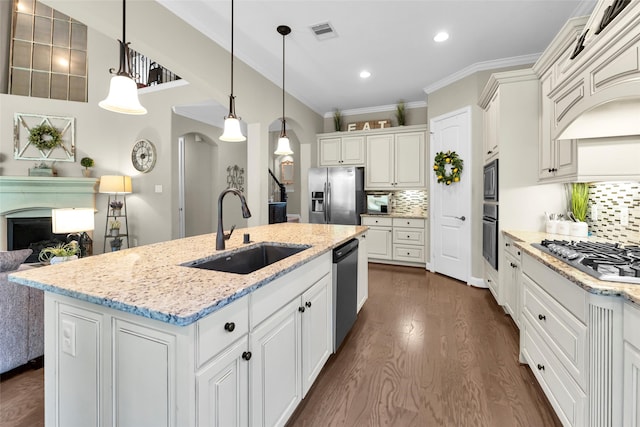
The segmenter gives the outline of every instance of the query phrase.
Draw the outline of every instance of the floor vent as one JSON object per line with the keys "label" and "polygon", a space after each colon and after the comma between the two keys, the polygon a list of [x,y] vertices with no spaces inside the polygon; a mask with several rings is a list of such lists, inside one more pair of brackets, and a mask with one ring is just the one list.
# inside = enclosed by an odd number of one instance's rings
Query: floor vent
{"label": "floor vent", "polygon": [[337,37],[337,34],[329,22],[326,23],[323,23],[311,26],[311,29],[316,36],[318,40],[324,40]]}

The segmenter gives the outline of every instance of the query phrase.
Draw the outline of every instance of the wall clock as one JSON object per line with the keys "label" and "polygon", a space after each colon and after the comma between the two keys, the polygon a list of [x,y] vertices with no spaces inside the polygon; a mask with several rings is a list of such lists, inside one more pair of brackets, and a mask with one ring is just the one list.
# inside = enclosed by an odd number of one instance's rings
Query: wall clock
{"label": "wall clock", "polygon": [[155,165],[157,156],[155,146],[148,140],[143,139],[136,142],[133,147],[131,157],[134,168],[139,171],[145,173],[151,171]]}

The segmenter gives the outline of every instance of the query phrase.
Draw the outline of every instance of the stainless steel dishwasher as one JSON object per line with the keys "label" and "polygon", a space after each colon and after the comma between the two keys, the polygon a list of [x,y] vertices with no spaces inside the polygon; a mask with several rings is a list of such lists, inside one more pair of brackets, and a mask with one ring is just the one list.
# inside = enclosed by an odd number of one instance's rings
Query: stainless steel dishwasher
{"label": "stainless steel dishwasher", "polygon": [[355,322],[357,315],[357,284],[358,240],[354,239],[333,250],[333,309],[334,331],[334,352],[336,352]]}

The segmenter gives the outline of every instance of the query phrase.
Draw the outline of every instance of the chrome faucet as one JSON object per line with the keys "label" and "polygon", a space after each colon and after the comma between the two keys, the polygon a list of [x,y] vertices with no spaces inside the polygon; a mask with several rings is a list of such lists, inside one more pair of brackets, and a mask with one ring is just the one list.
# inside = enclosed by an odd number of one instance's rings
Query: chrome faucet
{"label": "chrome faucet", "polygon": [[216,239],[216,250],[225,250],[225,240],[229,239],[235,228],[234,224],[227,235],[224,233],[223,222],[223,198],[228,193],[236,194],[240,198],[243,218],[247,218],[251,217],[251,214],[244,196],[240,191],[234,188],[228,188],[221,192],[218,199],[218,221]]}

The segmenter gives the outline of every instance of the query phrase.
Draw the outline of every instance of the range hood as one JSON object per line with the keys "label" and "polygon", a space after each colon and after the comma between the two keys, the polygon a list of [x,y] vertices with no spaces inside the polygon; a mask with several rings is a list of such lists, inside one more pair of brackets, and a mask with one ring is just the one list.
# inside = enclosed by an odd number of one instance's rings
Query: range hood
{"label": "range hood", "polygon": [[590,110],[583,112],[558,135],[558,139],[580,139],[640,135],[640,98],[629,98],[625,99],[618,99],[605,103]]}

